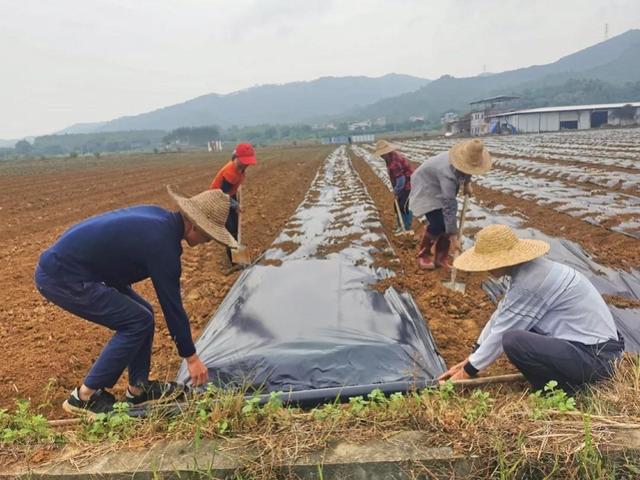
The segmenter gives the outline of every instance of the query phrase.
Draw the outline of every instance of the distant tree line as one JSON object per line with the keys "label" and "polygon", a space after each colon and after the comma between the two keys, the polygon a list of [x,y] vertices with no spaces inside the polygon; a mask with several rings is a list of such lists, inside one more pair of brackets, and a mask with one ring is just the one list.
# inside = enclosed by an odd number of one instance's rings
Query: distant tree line
{"label": "distant tree line", "polygon": [[199,127],[183,127],[173,130],[162,138],[162,140],[165,144],[176,143],[180,143],[195,146],[205,146],[209,141],[216,140],[220,140],[220,128],[216,126],[201,126]]}
{"label": "distant tree line", "polygon": [[[407,120],[396,120],[402,116],[390,114],[384,127],[375,127],[364,132],[349,132],[347,120],[335,123],[336,129],[315,129],[306,124],[286,125],[272,125],[268,124],[244,127],[233,126],[226,129],[216,126],[181,127],[170,132],[159,130],[50,135],[36,137],[32,143],[26,140],[19,140],[13,148],[0,148],[0,158],[10,158],[14,156],[29,156],[78,155],[133,151],[161,151],[181,146],[203,148],[209,141],[216,140],[232,143],[248,141],[257,145],[302,140],[318,140],[323,137],[369,133],[379,134],[392,131],[422,130],[440,127],[441,112],[430,111],[425,113],[426,122],[411,122]],[[561,84],[517,89],[503,93],[522,97],[509,106],[516,108],[533,108],[558,105],[570,105],[608,103],[620,103],[640,100],[640,81],[619,85],[591,79],[574,79]],[[626,112],[622,111],[618,113],[624,116]]]}
{"label": "distant tree line", "polygon": [[26,140],[21,140],[17,142],[12,150],[14,154],[22,156],[44,156],[67,155],[74,156],[86,154],[96,154],[129,151],[139,151],[150,150],[162,144],[162,139],[166,132],[158,130],[150,131],[109,132],[78,134],[49,135],[36,137],[32,143]]}

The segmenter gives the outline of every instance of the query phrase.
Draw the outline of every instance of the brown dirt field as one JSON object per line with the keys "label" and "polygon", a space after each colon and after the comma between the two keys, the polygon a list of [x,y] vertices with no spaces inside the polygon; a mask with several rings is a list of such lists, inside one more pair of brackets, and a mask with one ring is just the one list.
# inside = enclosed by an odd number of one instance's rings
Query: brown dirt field
{"label": "brown dirt field", "polygon": [[[352,154],[351,159],[356,170],[363,180],[378,209],[386,234],[400,259],[404,274],[392,278],[379,283],[378,288],[385,288],[391,285],[398,289],[410,292],[422,312],[433,335],[440,352],[448,366],[465,359],[485,324],[494,310],[494,306],[480,287],[485,275],[460,272],[456,281],[466,283],[466,294],[462,295],[446,288],[440,283],[444,280],[450,280],[450,274],[441,269],[429,272],[419,269],[416,262],[417,246],[421,237],[423,227],[413,236],[394,236],[393,231],[396,224],[396,215],[393,209],[393,197],[390,191],[361,158]],[[505,357],[501,358],[482,374],[486,375],[513,372],[514,368]],[[419,224],[415,222],[414,227]]]}
{"label": "brown dirt field", "polygon": [[[177,184],[185,193],[194,194],[207,188],[213,176],[227,160],[227,154],[183,153],[182,154],[107,156],[97,159],[51,159],[0,164],[0,261],[2,265],[0,280],[0,349],[5,360],[0,370],[0,408],[12,407],[15,398],[30,398],[34,404],[51,403],[43,412],[53,417],[61,414],[60,403],[81,380],[109,336],[108,331],[72,315],[45,300],[36,290],[32,278],[39,254],[72,224],[93,215],[116,208],[144,203],[173,208],[164,187],[168,183]],[[321,162],[331,150],[327,147],[278,149],[274,147],[258,150],[259,164],[249,170],[244,188],[243,240],[255,257],[270,244],[303,198]],[[227,268],[225,250],[218,245],[208,244],[194,248],[184,247],[182,285],[184,305],[190,317],[193,335],[197,337],[212,313],[224,297],[238,274],[225,275]],[[135,289],[153,303],[156,314],[156,334],[153,352],[152,377],[172,380],[180,361],[169,335],[151,283],[147,280],[135,285]],[[116,387],[116,393],[122,393],[124,381]]]}

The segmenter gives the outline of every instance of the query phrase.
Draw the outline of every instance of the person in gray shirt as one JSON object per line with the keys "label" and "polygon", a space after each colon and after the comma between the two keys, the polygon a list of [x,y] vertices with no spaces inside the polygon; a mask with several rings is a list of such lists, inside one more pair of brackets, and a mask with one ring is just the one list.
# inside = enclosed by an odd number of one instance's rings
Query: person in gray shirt
{"label": "person in gray shirt", "polygon": [[559,387],[571,394],[590,383],[611,377],[615,362],[623,353],[624,341],[618,332],[612,316],[601,295],[584,275],[574,269],[543,257],[550,245],[543,241],[518,239],[509,227],[502,225],[490,225],[477,233],[475,246],[460,255],[453,263],[458,270],[475,272],[486,271],[495,278],[506,276],[509,281],[507,291],[479,336],[474,351],[465,359],[443,374],[439,380],[470,378],[493,363],[503,351],[509,359],[523,374],[536,391],[541,389],[551,380],[557,381]]}
{"label": "person in gray shirt", "polygon": [[[412,191],[409,196],[409,208],[417,218],[425,214],[428,224],[419,247],[418,262],[421,268],[432,270],[439,266],[449,268],[448,258],[450,251],[455,251],[459,248],[457,220],[457,197],[460,187],[463,186],[465,195],[471,195],[471,175],[486,173],[491,167],[492,160],[480,139],[459,142],[450,149],[426,160],[411,176]],[[435,258],[431,255],[435,245]]]}

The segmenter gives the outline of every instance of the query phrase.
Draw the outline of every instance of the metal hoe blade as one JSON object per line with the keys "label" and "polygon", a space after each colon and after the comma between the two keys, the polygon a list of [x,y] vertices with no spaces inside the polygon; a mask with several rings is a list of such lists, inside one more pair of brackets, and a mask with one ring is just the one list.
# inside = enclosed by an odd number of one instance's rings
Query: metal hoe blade
{"label": "metal hoe blade", "polygon": [[467,284],[459,282],[451,281],[443,281],[442,284],[445,287],[451,290],[462,293],[465,293],[466,285]]}
{"label": "metal hoe blade", "polygon": [[232,261],[237,264],[244,265],[250,265],[251,263],[250,252],[245,246],[239,245],[238,248],[231,251],[232,255]]}
{"label": "metal hoe blade", "polygon": [[[456,282],[457,268],[451,268],[451,280],[442,282],[443,286],[453,291],[459,292],[465,294],[466,285],[460,282]],[[463,231],[467,208],[468,208],[468,204],[469,196],[465,194],[464,199],[461,215],[459,227],[459,237],[462,238]],[[457,258],[458,254],[456,252],[454,259]]]}

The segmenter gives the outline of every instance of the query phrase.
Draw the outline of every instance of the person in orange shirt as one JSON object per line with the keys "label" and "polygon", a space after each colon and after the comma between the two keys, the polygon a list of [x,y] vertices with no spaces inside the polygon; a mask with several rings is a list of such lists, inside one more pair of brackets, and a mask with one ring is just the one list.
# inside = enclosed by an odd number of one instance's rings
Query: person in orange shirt
{"label": "person in orange shirt", "polygon": [[[238,231],[238,214],[240,210],[238,190],[245,178],[246,172],[246,168],[257,163],[254,149],[250,143],[240,143],[235,148],[230,161],[221,169],[218,172],[211,183],[209,189],[218,189],[230,196],[230,206],[229,213],[225,227],[233,236],[237,241]],[[233,266],[231,250],[228,246],[227,253],[230,262]]]}

